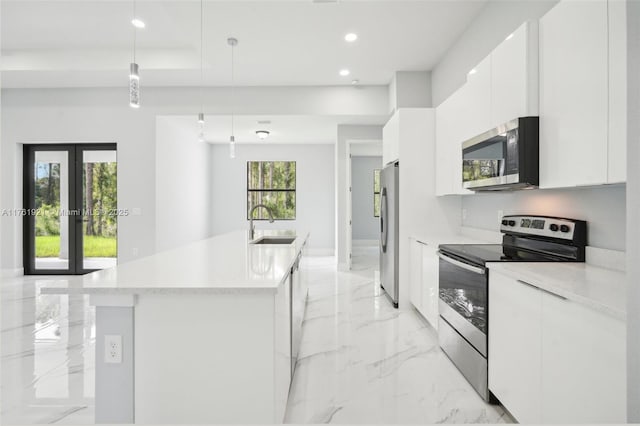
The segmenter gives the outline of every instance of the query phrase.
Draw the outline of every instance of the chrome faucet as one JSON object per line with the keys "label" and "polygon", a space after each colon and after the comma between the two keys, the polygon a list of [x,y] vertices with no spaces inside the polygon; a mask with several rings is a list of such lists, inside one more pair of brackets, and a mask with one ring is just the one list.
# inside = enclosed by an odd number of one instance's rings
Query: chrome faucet
{"label": "chrome faucet", "polygon": [[269,222],[273,224],[274,220],[272,212],[270,208],[263,204],[257,204],[250,210],[249,217],[250,224],[249,235],[249,239],[253,241],[255,230],[253,222],[253,214],[256,209],[260,207],[265,208],[269,216]]}

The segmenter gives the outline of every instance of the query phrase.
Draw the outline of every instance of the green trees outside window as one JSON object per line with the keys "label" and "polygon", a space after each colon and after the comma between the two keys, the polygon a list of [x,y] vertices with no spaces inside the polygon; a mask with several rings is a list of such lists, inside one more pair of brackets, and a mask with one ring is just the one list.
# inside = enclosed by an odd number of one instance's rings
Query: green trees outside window
{"label": "green trees outside window", "polygon": [[374,204],[373,209],[374,217],[380,217],[380,175],[381,169],[375,169],[373,175],[373,179],[374,183],[373,187],[374,197]]}
{"label": "green trees outside window", "polygon": [[[247,219],[249,219],[249,213],[256,204],[264,204],[270,208],[275,220],[296,220],[296,161],[247,161]],[[263,220],[269,217],[265,209],[257,209],[254,213],[254,220]]]}

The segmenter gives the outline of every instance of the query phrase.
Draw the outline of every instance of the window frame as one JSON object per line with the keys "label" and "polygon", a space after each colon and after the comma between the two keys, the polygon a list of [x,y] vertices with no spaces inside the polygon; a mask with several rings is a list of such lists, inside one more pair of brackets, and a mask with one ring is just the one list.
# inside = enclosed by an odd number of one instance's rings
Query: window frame
{"label": "window frame", "polygon": [[[246,200],[247,204],[246,209],[246,213],[247,221],[249,221],[250,206],[249,195],[253,192],[257,193],[262,192],[274,192],[294,193],[294,218],[282,218],[274,217],[274,220],[283,221],[293,221],[297,220],[297,162],[288,160],[247,160],[246,165],[246,186],[247,196]],[[293,163],[295,171],[294,188],[292,189],[251,189],[249,180],[250,170],[250,165],[253,163]],[[253,218],[254,221],[265,221],[270,220],[267,218]]]}

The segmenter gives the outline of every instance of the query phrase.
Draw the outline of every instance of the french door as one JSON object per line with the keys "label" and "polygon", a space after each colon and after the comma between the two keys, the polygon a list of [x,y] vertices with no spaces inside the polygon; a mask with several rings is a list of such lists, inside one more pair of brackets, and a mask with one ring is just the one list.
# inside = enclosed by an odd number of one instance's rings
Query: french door
{"label": "french door", "polygon": [[25,209],[23,241],[25,274],[83,274],[117,265],[117,167],[116,144],[47,144],[43,145],[24,145],[24,205]]}

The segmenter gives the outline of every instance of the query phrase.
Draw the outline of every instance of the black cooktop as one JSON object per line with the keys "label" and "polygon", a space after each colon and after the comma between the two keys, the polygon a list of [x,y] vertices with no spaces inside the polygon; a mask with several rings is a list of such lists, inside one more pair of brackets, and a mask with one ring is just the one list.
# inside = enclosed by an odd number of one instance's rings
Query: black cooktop
{"label": "black cooktop", "polygon": [[440,251],[479,265],[483,265],[487,262],[533,262],[542,261],[547,262],[561,260],[550,256],[546,256],[542,253],[524,250],[509,246],[504,246],[501,244],[443,244],[439,246]]}

